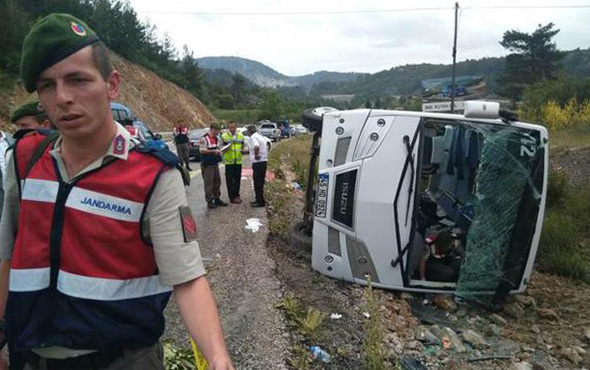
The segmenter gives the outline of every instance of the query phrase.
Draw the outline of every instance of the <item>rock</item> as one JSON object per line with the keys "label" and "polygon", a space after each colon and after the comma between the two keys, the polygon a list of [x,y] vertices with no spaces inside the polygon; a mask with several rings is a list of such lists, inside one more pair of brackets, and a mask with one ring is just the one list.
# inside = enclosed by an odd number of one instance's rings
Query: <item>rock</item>
{"label": "rock", "polygon": [[443,336],[443,332],[439,325],[431,325],[429,328],[429,329],[439,340],[440,342],[440,338]]}
{"label": "rock", "polygon": [[403,346],[401,342],[397,333],[388,333],[385,337],[385,341],[388,345],[388,349],[396,355],[396,356],[402,353],[403,353]]}
{"label": "rock", "polygon": [[549,321],[559,321],[559,317],[557,313],[553,310],[551,309],[542,308],[537,310],[537,312],[540,318]]}
{"label": "rock", "polygon": [[[402,365],[403,369],[410,370],[428,370],[428,367],[424,366],[419,360],[411,356],[406,355],[401,357],[400,361],[400,365]],[[392,367],[387,367],[390,368],[394,368]]]}
{"label": "rock", "polygon": [[536,307],[536,302],[534,298],[530,296],[522,295],[517,295],[515,296],[514,297],[515,301],[521,304],[522,306],[527,307]]}
{"label": "rock", "polygon": [[532,360],[533,370],[555,370],[558,364],[558,360],[547,354],[543,352],[538,352],[533,356]]}
{"label": "rock", "polygon": [[415,350],[421,351],[423,347],[422,343],[416,340],[413,340],[406,343],[405,346],[406,349]]}
{"label": "rock", "polygon": [[534,324],[535,325],[532,325],[531,329],[534,333],[539,334],[540,334],[541,331],[539,327],[538,326]]}
{"label": "rock", "polygon": [[585,331],[584,336],[585,340],[590,342],[590,328],[587,328]]}
{"label": "rock", "polygon": [[496,348],[494,352],[498,355],[505,356],[513,356],[520,352],[521,348],[520,344],[510,339],[503,339],[494,344],[494,348]]}
{"label": "rock", "polygon": [[522,351],[529,353],[534,353],[535,351],[535,349],[531,347],[525,346],[527,345],[523,345],[522,347]]}
{"label": "rock", "polygon": [[[448,328],[443,328],[443,336],[441,339],[445,348],[449,348],[453,350],[458,353],[462,353],[466,352],[466,349],[462,342],[456,333],[452,329]],[[449,344],[446,347],[445,344]]]}
{"label": "rock", "polygon": [[415,339],[419,340],[421,342],[428,344],[436,344],[440,343],[440,341],[429,329],[424,326],[421,325],[416,327],[414,331],[415,337]]}
{"label": "rock", "polygon": [[473,347],[478,348],[483,348],[488,347],[488,344],[482,335],[470,329],[468,329],[462,332],[462,336],[464,341],[471,344]]}
{"label": "rock", "polygon": [[507,325],[507,320],[505,319],[501,316],[495,313],[490,316],[490,320],[494,323],[500,326],[504,326]]}
{"label": "rock", "polygon": [[513,362],[510,367],[509,369],[512,370],[533,370],[533,365],[525,361],[521,362]]}
{"label": "rock", "polygon": [[414,297],[411,293],[403,292],[400,294],[400,298],[404,300],[413,300],[414,298]]}
{"label": "rock", "polygon": [[443,310],[447,312],[453,312],[457,311],[457,304],[455,303],[450,295],[442,294],[436,294],[433,299],[432,301],[436,307]]}
{"label": "rock", "polygon": [[583,356],[588,352],[581,347],[579,346],[573,346],[572,349],[580,355]]}
{"label": "rock", "polygon": [[506,314],[514,318],[519,319],[523,317],[525,313],[524,309],[521,305],[521,304],[517,302],[515,302],[504,305],[503,310]]}
{"label": "rock", "polygon": [[490,324],[488,328],[488,332],[485,334],[489,334],[491,336],[501,336],[502,334],[502,328],[494,324]]}
{"label": "rock", "polygon": [[467,315],[467,311],[465,309],[461,308],[462,309],[457,310],[455,314],[456,317],[459,318],[465,317]]}
{"label": "rock", "polygon": [[571,348],[563,348],[559,353],[562,357],[567,359],[574,364],[577,365],[582,361],[582,357],[574,350]]}

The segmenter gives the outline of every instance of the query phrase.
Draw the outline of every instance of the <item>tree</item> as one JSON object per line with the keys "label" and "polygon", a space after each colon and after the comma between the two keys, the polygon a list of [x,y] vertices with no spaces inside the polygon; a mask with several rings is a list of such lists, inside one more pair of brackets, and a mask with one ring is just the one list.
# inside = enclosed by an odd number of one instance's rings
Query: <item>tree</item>
{"label": "tree", "polygon": [[275,121],[282,117],[283,109],[283,103],[278,93],[274,91],[266,91],[263,95],[263,102],[261,106],[261,110],[259,114],[259,119],[267,119]]}
{"label": "tree", "polygon": [[189,91],[198,98],[202,99],[204,94],[204,79],[203,74],[193,56],[193,52],[189,50],[188,45],[183,45],[183,57],[180,64],[182,87]]}
{"label": "tree", "polygon": [[559,32],[559,29],[554,29],[554,24],[550,23],[544,26],[541,25],[531,34],[513,30],[506,31],[500,44],[513,53],[506,57],[506,65],[504,74],[500,77],[498,81],[501,85],[501,93],[506,96],[510,97],[514,105],[517,100],[520,100],[524,88],[540,81],[554,78],[559,70],[559,62],[566,54],[557,50],[556,44],[552,42],[552,38]]}
{"label": "tree", "polygon": [[231,88],[233,99],[234,97],[235,102],[239,104],[244,102],[244,100],[246,93],[245,89],[248,81],[244,76],[238,73],[234,73],[232,77],[232,84]]}

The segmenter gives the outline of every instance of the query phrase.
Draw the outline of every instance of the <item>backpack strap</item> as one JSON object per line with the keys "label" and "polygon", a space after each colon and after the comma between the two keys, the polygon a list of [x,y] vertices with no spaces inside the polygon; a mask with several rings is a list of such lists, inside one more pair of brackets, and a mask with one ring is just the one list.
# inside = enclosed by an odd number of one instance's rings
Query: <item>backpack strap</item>
{"label": "backpack strap", "polygon": [[30,159],[27,164],[25,171],[25,179],[32,168],[35,164],[41,157],[45,151],[48,146],[55,142],[60,135],[58,131],[52,131],[48,133],[46,138],[41,141],[32,154]]}
{"label": "backpack strap", "polygon": [[185,186],[190,186],[190,174],[180,164],[178,157],[167,148],[162,148],[154,143],[149,141],[139,142],[135,147],[135,150],[142,153],[149,154],[155,157],[159,160],[164,164],[170,167],[177,168],[180,172]]}

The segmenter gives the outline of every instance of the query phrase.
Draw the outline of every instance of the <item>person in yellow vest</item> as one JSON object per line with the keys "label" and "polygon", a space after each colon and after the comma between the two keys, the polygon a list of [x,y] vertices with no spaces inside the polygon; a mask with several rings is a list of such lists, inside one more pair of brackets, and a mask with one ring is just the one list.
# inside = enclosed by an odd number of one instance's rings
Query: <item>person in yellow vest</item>
{"label": "person in yellow vest", "polygon": [[225,166],[225,173],[228,195],[231,203],[237,204],[242,202],[240,195],[240,189],[242,166],[242,160],[244,141],[244,137],[242,133],[237,131],[236,122],[230,121],[228,127],[229,131],[222,134],[223,145],[229,145],[229,147],[223,154],[223,158]]}

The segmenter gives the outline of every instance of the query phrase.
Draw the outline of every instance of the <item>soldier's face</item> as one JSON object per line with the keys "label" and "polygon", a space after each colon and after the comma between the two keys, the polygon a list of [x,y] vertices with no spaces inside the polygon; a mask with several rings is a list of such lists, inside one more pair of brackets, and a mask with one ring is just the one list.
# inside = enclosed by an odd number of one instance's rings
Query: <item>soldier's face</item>
{"label": "soldier's face", "polygon": [[108,124],[112,126],[110,102],[116,98],[118,92],[119,80],[118,72],[114,71],[105,81],[100,74],[92,58],[92,48],[88,46],[73,54],[42,72],[36,86],[40,101],[46,113],[65,138],[87,138],[98,135],[102,132],[107,135],[111,134]]}
{"label": "soldier's face", "polygon": [[38,129],[45,128],[44,122],[40,123],[39,124],[34,116],[24,116],[17,120],[16,120],[15,124],[17,125],[19,130],[22,129]]}

